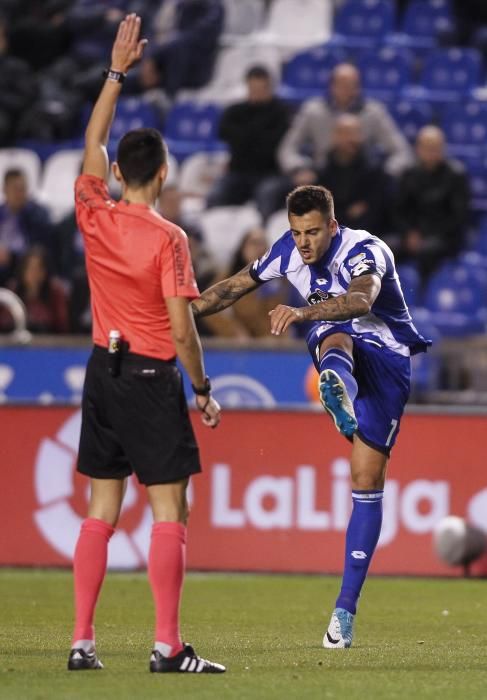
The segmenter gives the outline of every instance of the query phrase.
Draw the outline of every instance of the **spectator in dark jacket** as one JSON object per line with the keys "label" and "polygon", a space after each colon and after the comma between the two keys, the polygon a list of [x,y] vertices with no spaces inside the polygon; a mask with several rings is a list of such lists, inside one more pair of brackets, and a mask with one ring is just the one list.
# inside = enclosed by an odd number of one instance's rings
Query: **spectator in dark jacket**
{"label": "spectator in dark jacket", "polygon": [[400,179],[395,210],[397,218],[397,228],[401,236],[401,241],[396,256],[400,262],[404,260],[416,262],[424,282],[436,266],[446,258],[455,256],[463,247],[468,218],[469,196],[468,180],[462,166],[456,162],[448,159],[445,154],[445,144],[443,132],[435,126],[424,126],[418,134],[416,144],[417,163],[405,171]]}
{"label": "spectator in dark jacket", "polygon": [[264,217],[266,216],[266,202],[259,189],[267,178],[275,177],[279,171],[276,159],[277,148],[288,127],[290,122],[288,109],[284,102],[274,95],[271,75],[265,67],[256,66],[249,69],[246,75],[248,95],[246,100],[229,106],[223,112],[219,127],[219,137],[227,143],[230,150],[230,160],[227,173],[216,183],[208,198],[208,206],[240,204],[253,198]]}
{"label": "spectator in dark jacket", "polygon": [[29,106],[35,98],[37,90],[37,81],[28,65],[24,61],[9,54],[9,46],[7,34],[7,24],[5,19],[0,16],[0,147],[12,145],[17,132],[17,126],[22,114]]}
{"label": "spectator in dark jacket", "polygon": [[44,207],[29,199],[26,177],[21,169],[10,169],[4,175],[4,189],[5,201],[0,207],[0,284],[4,283],[13,273],[17,259],[36,243],[50,247],[50,234],[51,230],[48,212]]}
{"label": "spectator in dark jacket", "polygon": [[360,121],[355,115],[345,114],[336,119],[332,135],[332,147],[327,157],[325,168],[318,173],[318,182],[331,190],[334,197],[336,216],[340,224],[356,229],[365,229],[376,235],[383,235],[386,226],[388,193],[391,188],[390,181],[380,166],[374,164],[365,150],[363,134]]}

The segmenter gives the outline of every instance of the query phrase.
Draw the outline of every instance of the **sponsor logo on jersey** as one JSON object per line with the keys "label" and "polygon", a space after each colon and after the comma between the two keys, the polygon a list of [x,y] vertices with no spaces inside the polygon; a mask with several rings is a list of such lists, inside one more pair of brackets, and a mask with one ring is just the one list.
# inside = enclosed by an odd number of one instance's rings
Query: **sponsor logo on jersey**
{"label": "sponsor logo on jersey", "polygon": [[314,291],[310,293],[307,297],[307,302],[311,305],[317,304],[326,300],[331,297],[330,293],[319,289],[315,289]]}

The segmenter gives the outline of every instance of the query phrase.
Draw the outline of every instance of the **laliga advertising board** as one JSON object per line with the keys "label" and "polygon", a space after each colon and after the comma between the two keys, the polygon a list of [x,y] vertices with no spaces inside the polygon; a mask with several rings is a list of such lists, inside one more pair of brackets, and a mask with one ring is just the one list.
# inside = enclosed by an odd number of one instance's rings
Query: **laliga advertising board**
{"label": "laliga advertising board", "polygon": [[[188,566],[194,569],[311,572],[339,572],[342,566],[344,535],[351,505],[348,457],[351,449],[322,413],[286,412],[226,411],[221,426],[214,432],[201,427],[198,414],[193,416],[206,473],[194,478],[189,492],[192,504],[188,548]],[[412,415],[406,417],[391,461],[384,503],[384,524],[379,547],[371,567],[374,573],[419,574],[456,574],[438,561],[433,551],[431,534],[436,522],[451,513],[467,517],[473,524],[487,531],[487,480],[483,455],[479,451],[487,426],[487,417]],[[3,524],[0,543],[0,564],[43,565],[69,565],[87,502],[88,482],[74,471],[80,424],[80,410],[49,407],[0,407],[0,422],[3,474],[0,504]],[[109,565],[114,568],[133,569],[146,566],[151,518],[142,489],[131,478],[119,527],[110,544]],[[476,573],[487,573],[486,559],[477,564]]]}

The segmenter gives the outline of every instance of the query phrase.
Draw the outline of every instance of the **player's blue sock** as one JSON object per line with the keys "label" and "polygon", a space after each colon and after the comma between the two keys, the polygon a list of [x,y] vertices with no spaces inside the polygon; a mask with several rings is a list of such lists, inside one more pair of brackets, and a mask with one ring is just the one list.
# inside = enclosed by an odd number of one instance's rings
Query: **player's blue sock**
{"label": "player's blue sock", "polygon": [[331,348],[323,355],[320,361],[320,372],[326,369],[334,370],[339,376],[345,385],[349,397],[353,405],[358,389],[357,383],[352,373],[354,368],[353,360],[347,353],[337,348]]}
{"label": "player's blue sock", "polygon": [[379,538],[382,522],[382,508],[383,490],[352,490],[353,508],[346,535],[346,543],[345,564],[341,590],[336,602],[336,607],[343,608],[351,613],[355,614],[358,599],[374,552]]}

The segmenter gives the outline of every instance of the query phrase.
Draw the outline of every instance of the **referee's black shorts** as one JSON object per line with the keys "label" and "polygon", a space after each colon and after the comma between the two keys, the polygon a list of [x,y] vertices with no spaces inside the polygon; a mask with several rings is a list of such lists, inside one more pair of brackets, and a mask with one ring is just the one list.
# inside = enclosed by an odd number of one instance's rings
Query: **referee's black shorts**
{"label": "referee's black shorts", "polygon": [[150,485],[169,483],[181,480],[201,471],[198,449],[189,416],[180,373],[174,361],[164,361],[130,353],[122,353],[120,376],[112,377],[108,372],[108,351],[96,345],[88,361],[82,403],[82,422],[78,461],[78,471],[92,478],[121,479],[135,472],[140,483]]}

